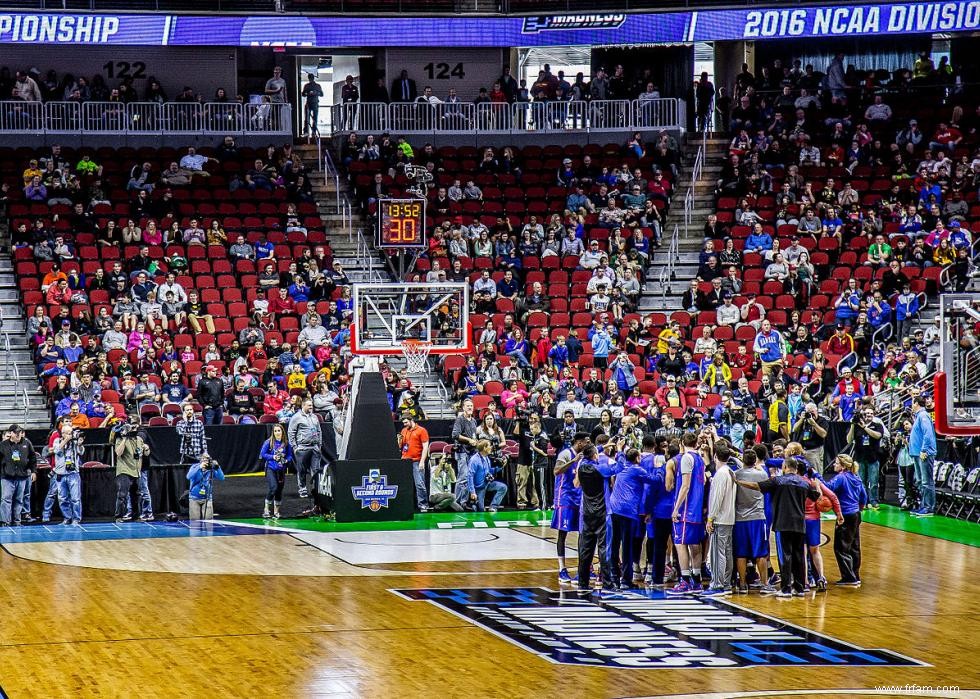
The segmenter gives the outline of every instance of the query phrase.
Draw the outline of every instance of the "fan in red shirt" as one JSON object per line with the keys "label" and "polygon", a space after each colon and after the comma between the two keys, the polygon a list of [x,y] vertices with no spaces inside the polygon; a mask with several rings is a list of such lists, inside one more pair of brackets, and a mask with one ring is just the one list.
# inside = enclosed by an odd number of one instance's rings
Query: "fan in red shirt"
{"label": "fan in red shirt", "polygon": [[275,316],[280,315],[296,315],[295,301],[288,295],[288,290],[280,287],[278,295],[273,295],[269,300],[268,309],[269,313]]}
{"label": "fan in red shirt", "polygon": [[844,323],[838,323],[835,334],[828,340],[827,350],[827,354],[834,355],[842,357],[854,351],[855,346],[853,337],[846,331],[846,327]]}
{"label": "fan in red shirt", "polygon": [[288,397],[288,393],[284,391],[280,391],[275,381],[270,381],[267,386],[267,393],[262,406],[264,415],[275,415],[283,408]]}

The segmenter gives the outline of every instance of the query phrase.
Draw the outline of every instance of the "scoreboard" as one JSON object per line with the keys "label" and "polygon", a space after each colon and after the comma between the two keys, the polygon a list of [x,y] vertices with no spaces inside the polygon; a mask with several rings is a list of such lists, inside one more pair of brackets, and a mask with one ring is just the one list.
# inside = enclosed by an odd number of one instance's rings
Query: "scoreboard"
{"label": "scoreboard", "polygon": [[424,199],[379,199],[378,204],[378,246],[384,248],[422,248],[426,247],[425,232],[426,216]]}

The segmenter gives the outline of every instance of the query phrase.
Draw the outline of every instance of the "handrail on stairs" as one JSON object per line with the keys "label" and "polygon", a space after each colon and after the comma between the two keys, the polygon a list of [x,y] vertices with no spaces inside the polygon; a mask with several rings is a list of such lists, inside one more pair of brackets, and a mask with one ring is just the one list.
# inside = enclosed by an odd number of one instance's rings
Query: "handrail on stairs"
{"label": "handrail on stairs", "polygon": [[661,298],[665,305],[666,297],[669,291],[670,285],[675,276],[675,267],[679,257],[679,226],[675,224],[668,247],[666,264],[661,269],[659,277],[659,282],[661,286]]}
{"label": "handrail on stairs", "polygon": [[[3,378],[8,379],[10,375],[11,357],[11,349],[9,335],[6,331],[0,330],[0,337],[2,337],[3,350],[4,354],[3,365]],[[16,365],[14,365],[15,371],[16,369]]]}
{"label": "handrail on stairs", "polygon": [[353,242],[353,220],[352,205],[350,200],[346,193],[341,189],[341,176],[333,161],[329,148],[322,151],[322,157],[321,161],[325,178],[330,178],[334,181],[335,193],[335,206],[337,214],[341,216],[343,230],[348,234],[349,241]]}

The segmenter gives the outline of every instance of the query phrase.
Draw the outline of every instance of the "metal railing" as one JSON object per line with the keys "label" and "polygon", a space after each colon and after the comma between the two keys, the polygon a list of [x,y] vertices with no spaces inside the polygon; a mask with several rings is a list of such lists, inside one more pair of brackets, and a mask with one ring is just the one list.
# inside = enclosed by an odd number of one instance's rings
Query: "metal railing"
{"label": "metal railing", "polygon": [[666,304],[666,298],[670,291],[671,282],[675,280],[675,267],[679,257],[679,226],[675,223],[667,250],[667,258],[666,263],[661,269],[659,276],[659,282],[661,286],[661,297],[664,304]]}
{"label": "metal railing", "polygon": [[936,373],[935,370],[917,379],[907,386],[886,389],[875,396],[875,405],[879,410],[887,399],[887,410],[885,422],[889,429],[894,429],[898,419],[904,411],[904,402],[906,398],[910,397],[913,391],[931,387]]}
{"label": "metal railing", "polygon": [[[339,213],[341,209],[341,200],[340,177],[339,172],[335,166],[329,148],[323,151],[323,156],[321,164],[325,180],[332,179],[334,183],[335,191],[335,203],[336,211]],[[351,231],[347,231],[349,235]]]}
{"label": "metal railing", "polygon": [[342,179],[330,153],[330,148],[323,150],[322,166],[325,178],[333,179],[335,190],[335,201],[336,213],[341,216],[342,229],[347,233],[349,241],[353,239],[353,208],[350,199],[341,187]]}
{"label": "metal railing", "polygon": [[0,331],[0,337],[2,337],[2,341],[4,357],[3,362],[3,378],[8,380],[10,376],[11,358],[11,349],[9,335],[6,331]]}
{"label": "metal railing", "polygon": [[354,131],[378,133],[383,132],[414,133],[502,133],[624,130],[629,129],[682,128],[684,113],[681,100],[674,98],[660,98],[653,100],[626,100],[508,103],[431,102],[419,101],[411,103],[378,103],[370,102],[335,105],[331,108],[331,133],[340,134]]}
{"label": "metal railing", "polygon": [[223,135],[228,134],[292,134],[292,107],[288,104],[195,103],[115,102],[30,102],[9,100],[0,102],[0,133],[48,134],[91,133],[126,134],[130,135],[193,134]]}

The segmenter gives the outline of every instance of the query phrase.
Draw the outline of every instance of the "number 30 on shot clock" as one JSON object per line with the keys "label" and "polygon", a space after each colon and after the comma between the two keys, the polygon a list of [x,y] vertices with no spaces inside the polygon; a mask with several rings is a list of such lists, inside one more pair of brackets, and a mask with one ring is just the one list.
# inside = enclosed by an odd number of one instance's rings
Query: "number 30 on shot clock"
{"label": "number 30 on shot clock", "polygon": [[425,199],[383,199],[378,201],[379,241],[379,247],[401,247],[408,248],[425,246]]}

